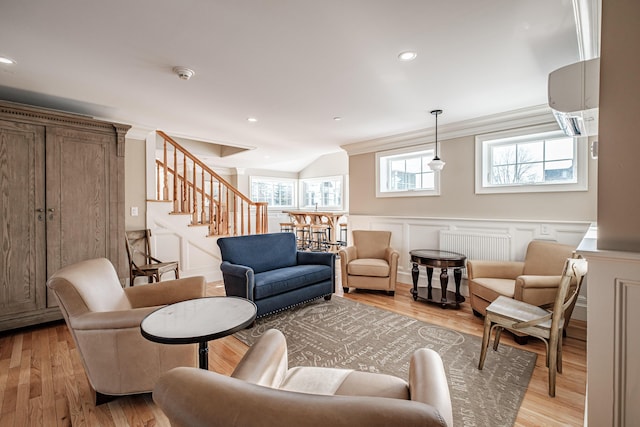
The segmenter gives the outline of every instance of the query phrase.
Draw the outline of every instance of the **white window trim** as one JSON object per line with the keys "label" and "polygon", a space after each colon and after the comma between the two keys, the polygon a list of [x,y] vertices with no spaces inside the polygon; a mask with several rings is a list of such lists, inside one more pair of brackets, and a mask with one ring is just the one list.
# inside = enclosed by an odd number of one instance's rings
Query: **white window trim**
{"label": "white window trim", "polygon": [[550,183],[528,184],[519,184],[499,186],[485,186],[483,178],[485,173],[486,164],[483,151],[483,145],[484,141],[506,138],[556,131],[561,132],[556,123],[551,123],[540,125],[485,134],[475,136],[475,194],[515,193],[548,192],[588,191],[588,155],[587,138],[576,138],[576,151],[577,183]]}
{"label": "white window trim", "polygon": [[318,207],[328,211],[338,211],[342,210],[344,206],[345,194],[345,184],[343,175],[335,175],[333,176],[327,176],[308,178],[302,178],[298,180],[299,184],[298,189],[298,195],[299,205],[300,209],[304,209],[314,207],[316,206],[303,205],[304,197],[303,190],[304,192],[304,183],[307,182],[319,181],[320,182],[324,181],[335,180],[340,181],[341,192],[340,199],[342,204],[330,207]]}
{"label": "white window trim", "polygon": [[414,146],[397,149],[376,152],[375,157],[375,176],[376,198],[396,197],[415,197],[436,196],[440,195],[440,171],[434,171],[434,190],[413,190],[391,191],[381,191],[380,178],[381,178],[380,165],[380,159],[387,156],[412,153],[417,153],[430,150],[435,151],[435,144],[423,144],[425,145]]}
{"label": "white window trim", "polygon": [[293,198],[292,205],[272,206],[270,207],[277,210],[288,209],[292,209],[297,208],[298,186],[298,180],[294,178],[286,178],[266,176],[252,175],[249,178],[249,191],[250,197],[254,179],[255,180],[259,180],[275,182],[289,182],[293,183],[293,190],[292,194]]}

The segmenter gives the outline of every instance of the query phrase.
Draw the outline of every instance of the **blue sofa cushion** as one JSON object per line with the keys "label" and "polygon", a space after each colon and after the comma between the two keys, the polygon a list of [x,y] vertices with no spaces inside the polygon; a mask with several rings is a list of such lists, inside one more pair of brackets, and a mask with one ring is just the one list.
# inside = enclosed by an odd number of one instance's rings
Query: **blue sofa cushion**
{"label": "blue sofa cushion", "polygon": [[325,265],[297,265],[255,274],[255,283],[254,298],[257,300],[307,286],[311,284],[331,279],[333,272],[332,267]]}
{"label": "blue sofa cushion", "polygon": [[295,236],[293,233],[272,233],[268,234],[264,234],[228,237],[226,238],[220,238],[216,241],[220,247],[223,261],[227,261],[233,264],[237,264],[247,266],[252,268],[256,274],[276,269],[294,266],[297,264],[297,250]]}

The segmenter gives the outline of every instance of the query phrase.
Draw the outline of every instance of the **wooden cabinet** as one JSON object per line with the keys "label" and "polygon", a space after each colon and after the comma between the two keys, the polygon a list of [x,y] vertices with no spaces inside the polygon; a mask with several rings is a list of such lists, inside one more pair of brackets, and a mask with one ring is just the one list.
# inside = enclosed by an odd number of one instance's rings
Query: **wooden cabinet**
{"label": "wooden cabinet", "polygon": [[46,281],[51,274],[63,266],[85,259],[103,257],[110,259],[121,277],[127,276],[124,246],[124,137],[130,126],[95,120],[91,118],[0,101],[0,225],[2,236],[0,247],[0,331],[62,318],[54,297],[47,292]]}

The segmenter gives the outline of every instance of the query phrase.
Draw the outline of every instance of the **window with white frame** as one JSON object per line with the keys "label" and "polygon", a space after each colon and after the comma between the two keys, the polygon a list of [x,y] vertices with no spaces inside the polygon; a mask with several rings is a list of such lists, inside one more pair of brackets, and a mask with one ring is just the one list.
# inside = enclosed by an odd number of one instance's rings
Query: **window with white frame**
{"label": "window with white frame", "polygon": [[376,197],[398,197],[439,195],[439,174],[432,171],[428,164],[434,158],[434,149],[428,146],[413,147],[376,153]]}
{"label": "window with white frame", "polygon": [[269,207],[282,208],[292,208],[296,206],[296,180],[284,178],[266,177],[250,176],[250,184],[251,200],[255,202],[267,202]]}
{"label": "window with white frame", "polygon": [[514,130],[476,136],[476,193],[535,192],[568,191],[587,191],[587,155],[586,143],[580,144],[580,138],[568,137],[553,124],[537,126]]}
{"label": "window with white frame", "polygon": [[343,176],[332,176],[330,177],[325,177],[305,179],[300,179],[300,208],[313,208],[333,210],[339,210],[343,208]]}

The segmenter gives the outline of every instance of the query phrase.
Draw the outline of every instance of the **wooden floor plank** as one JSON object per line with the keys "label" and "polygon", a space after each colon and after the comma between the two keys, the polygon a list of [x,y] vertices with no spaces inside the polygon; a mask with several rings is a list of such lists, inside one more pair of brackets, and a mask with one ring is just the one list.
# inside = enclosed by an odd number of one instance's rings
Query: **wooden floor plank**
{"label": "wooden floor plank", "polygon": [[[37,328],[25,329],[0,336],[0,427],[19,425],[75,426],[154,426],[169,427],[168,421],[160,409],[154,404],[150,394],[120,398],[96,408],[93,403],[93,395],[72,337],[63,322],[57,322]],[[548,397],[548,373],[544,360],[545,347],[541,341],[532,340],[525,346],[520,347],[509,334],[504,334],[500,345],[509,345],[535,352],[539,355],[531,380],[520,409],[515,425],[519,427],[550,426],[583,426],[586,379],[586,344],[583,339],[565,338],[563,349],[563,373],[557,376],[557,398]],[[399,283],[394,297],[381,292],[353,291],[343,297],[480,337],[483,329],[482,319],[475,317],[466,302],[460,310],[445,309],[414,300],[409,292],[409,285]],[[247,346],[232,336],[210,342],[209,367],[213,371],[229,375],[247,350]],[[223,295],[225,289],[217,283],[207,285],[208,295]],[[577,330],[587,330],[578,321]]]}

